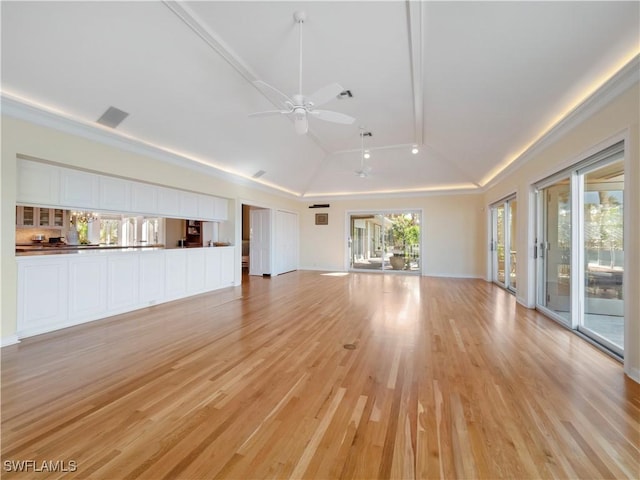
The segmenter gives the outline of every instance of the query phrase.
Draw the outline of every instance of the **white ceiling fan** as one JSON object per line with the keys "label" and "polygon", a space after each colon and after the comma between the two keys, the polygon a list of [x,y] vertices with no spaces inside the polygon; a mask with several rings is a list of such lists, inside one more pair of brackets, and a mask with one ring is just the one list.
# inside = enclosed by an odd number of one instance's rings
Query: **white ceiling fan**
{"label": "white ceiling fan", "polygon": [[299,84],[298,93],[291,98],[272,86],[260,80],[254,81],[254,85],[277,104],[281,106],[282,109],[253,113],[248,116],[263,116],[284,114],[293,118],[296,132],[301,135],[307,133],[309,116],[325,121],[344,124],[351,124],[356,120],[352,117],[338,112],[323,110],[317,110],[316,108],[338,97],[345,90],[339,84],[333,83],[322,88],[307,97],[302,94],[302,25],[306,18],[305,12],[295,11],[294,18],[299,27]]}
{"label": "white ceiling fan", "polygon": [[369,151],[364,149],[364,136],[372,136],[372,132],[365,132],[364,127],[360,127],[361,146],[360,157],[361,162],[360,165],[360,169],[354,172],[358,177],[362,178],[366,178],[370,175],[372,170],[371,166],[365,166],[365,158],[369,158]]}

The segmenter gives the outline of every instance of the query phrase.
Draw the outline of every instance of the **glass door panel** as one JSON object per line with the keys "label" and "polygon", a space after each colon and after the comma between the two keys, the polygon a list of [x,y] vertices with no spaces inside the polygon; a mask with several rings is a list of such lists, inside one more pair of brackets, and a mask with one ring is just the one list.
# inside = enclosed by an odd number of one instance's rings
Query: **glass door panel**
{"label": "glass door panel", "polygon": [[508,243],[509,249],[509,263],[508,288],[511,290],[516,291],[517,286],[516,271],[516,229],[517,207],[517,199],[508,201],[508,219],[509,233],[508,237],[509,239]]}
{"label": "glass door panel", "polygon": [[513,292],[516,292],[516,251],[515,247],[516,233],[516,226],[517,202],[514,196],[510,199],[504,200],[491,206],[492,250],[492,281],[505,288]]}
{"label": "glass door panel", "polygon": [[604,343],[610,348],[621,353],[624,342],[624,316],[623,285],[624,277],[623,212],[624,170],[623,162],[619,161],[584,174],[584,220],[581,229],[583,237],[584,257],[584,314],[577,328]]}
{"label": "glass door panel", "polygon": [[385,245],[383,233],[383,226],[384,216],[377,214],[359,214],[350,216],[351,230],[350,255],[350,269],[383,270],[385,261]]}
{"label": "glass door panel", "polygon": [[419,272],[421,267],[420,250],[421,235],[420,224],[420,213],[410,211],[394,213],[364,213],[350,214],[349,219],[350,224],[349,255],[350,269],[361,270]]}
{"label": "glass door panel", "polygon": [[494,276],[494,280],[498,283],[504,286],[505,284],[505,237],[506,239],[505,230],[505,206],[503,204],[495,208],[495,249],[496,261],[495,263],[496,267]]}
{"label": "glass door panel", "polygon": [[571,197],[569,179],[566,179],[541,190],[539,199],[542,213],[542,230],[538,248],[539,285],[538,304],[554,313],[565,323],[571,324],[571,294],[570,281],[571,249]]}

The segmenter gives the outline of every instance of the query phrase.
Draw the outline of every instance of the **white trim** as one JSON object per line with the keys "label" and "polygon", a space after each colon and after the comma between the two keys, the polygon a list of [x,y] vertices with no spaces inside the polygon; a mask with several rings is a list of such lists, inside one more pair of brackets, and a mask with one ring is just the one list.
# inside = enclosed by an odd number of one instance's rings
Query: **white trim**
{"label": "white trim", "polygon": [[[428,272],[421,275],[423,277],[449,278],[470,279],[476,279],[486,281],[488,281],[481,276],[483,275],[468,274],[464,274],[442,273],[430,273]],[[511,294],[514,293],[509,291],[504,289],[507,293]]]}
{"label": "white trim", "polygon": [[640,80],[640,55],[637,55],[608,80],[598,89],[557,123],[530,146],[513,162],[483,186],[485,190],[491,188],[513,173],[543,150],[561,138],[588,118],[604,107],[616,97],[624,92]]}
{"label": "white trim", "polygon": [[0,342],[0,348],[3,348],[7,346],[16,344],[21,343],[17,334],[16,334],[6,337],[2,338]]}
{"label": "white trim", "polygon": [[625,364],[624,372],[629,378],[636,382],[640,384],[640,369],[628,368],[627,368]]}

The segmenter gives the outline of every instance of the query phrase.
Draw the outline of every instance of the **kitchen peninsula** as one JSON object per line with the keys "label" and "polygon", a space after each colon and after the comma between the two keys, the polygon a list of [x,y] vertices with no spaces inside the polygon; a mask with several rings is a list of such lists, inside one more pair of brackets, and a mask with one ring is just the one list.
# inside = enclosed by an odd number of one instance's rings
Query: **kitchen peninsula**
{"label": "kitchen peninsula", "polygon": [[[217,238],[211,238],[210,246],[179,247],[176,242],[166,242],[164,221],[216,226],[215,231],[227,221],[228,204],[226,199],[82,171],[19,158],[16,227],[16,260],[18,268],[18,291],[17,336],[23,338],[226,287],[236,285],[236,255],[234,246],[218,246]],[[71,228],[80,232],[84,244],[66,245],[63,237],[75,235]],[[41,218],[55,218],[56,223],[39,223]],[[76,224],[79,219],[87,225]]]}

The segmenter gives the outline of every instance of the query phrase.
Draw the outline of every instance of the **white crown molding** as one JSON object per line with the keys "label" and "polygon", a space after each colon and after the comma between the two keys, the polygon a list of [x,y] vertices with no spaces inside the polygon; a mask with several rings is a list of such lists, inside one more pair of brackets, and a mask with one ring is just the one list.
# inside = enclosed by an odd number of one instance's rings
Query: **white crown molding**
{"label": "white crown molding", "polygon": [[483,186],[482,190],[487,191],[502,180],[516,171],[543,150],[563,137],[573,129],[605,106],[615,98],[640,81],[640,54],[636,56],[594,92],[529,147],[514,161]]}
{"label": "white crown molding", "polygon": [[419,190],[407,192],[381,192],[355,193],[333,195],[329,194],[321,195],[312,194],[298,199],[303,202],[319,202],[323,201],[328,202],[333,201],[356,200],[371,200],[393,198],[410,198],[455,195],[476,195],[484,193],[482,189],[473,187],[475,188],[459,189],[425,190],[421,191]]}
{"label": "white crown molding", "polygon": [[3,92],[0,98],[0,109],[3,115],[84,138],[132,153],[150,157],[174,165],[203,173],[237,185],[246,186],[290,199],[296,199],[300,197],[250,179],[224,171],[213,166],[163,149],[134,138],[125,136],[115,131],[107,130],[107,127],[101,127],[63,116],[23,102]]}

